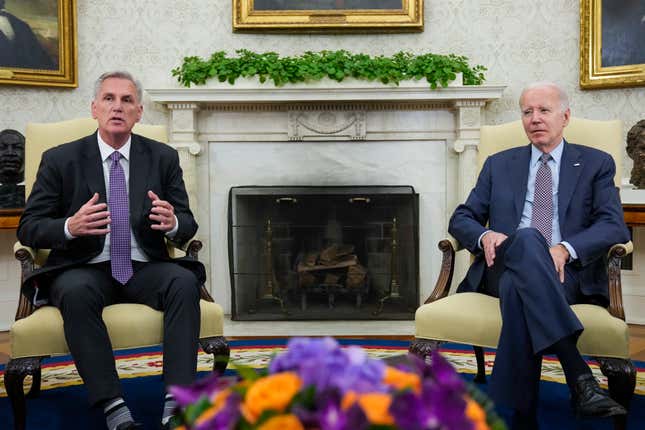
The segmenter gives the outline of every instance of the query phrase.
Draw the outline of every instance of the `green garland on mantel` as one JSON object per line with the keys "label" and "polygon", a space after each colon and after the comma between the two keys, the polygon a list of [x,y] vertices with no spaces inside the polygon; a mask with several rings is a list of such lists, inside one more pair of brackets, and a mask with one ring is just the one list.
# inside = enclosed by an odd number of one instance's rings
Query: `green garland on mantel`
{"label": "green garland on mantel", "polygon": [[244,49],[235,51],[239,56],[229,59],[224,51],[216,52],[207,60],[195,56],[185,57],[182,65],[172,70],[172,75],[177,77],[178,81],[188,88],[191,84],[204,85],[210,78],[215,78],[222,82],[229,82],[232,86],[239,77],[257,77],[262,84],[269,78],[277,86],[293,83],[322,80],[325,76],[339,82],[349,77],[388,84],[394,83],[398,85],[400,81],[426,79],[430,87],[434,89],[440,85],[445,87],[456,78],[457,73],[463,73],[463,85],[481,85],[485,79],[483,72],[487,70],[483,65],[469,66],[467,57],[451,54],[447,55],[427,54],[417,55],[407,52],[399,52],[390,57],[382,56],[373,57],[367,54],[353,54],[345,50],[312,52],[308,51],[297,57],[281,57],[275,52],[257,53]]}

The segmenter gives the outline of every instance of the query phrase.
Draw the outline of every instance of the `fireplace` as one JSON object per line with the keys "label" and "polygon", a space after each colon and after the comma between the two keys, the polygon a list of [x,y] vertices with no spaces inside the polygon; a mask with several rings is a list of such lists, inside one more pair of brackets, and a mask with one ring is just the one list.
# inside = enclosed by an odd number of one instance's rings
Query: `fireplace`
{"label": "fireplace", "polygon": [[231,278],[232,316],[233,320],[327,320],[412,319],[419,304],[418,261],[418,195],[411,186],[242,186],[231,188],[229,195],[229,259]]}
{"label": "fireplace", "polygon": [[[248,309],[239,308],[239,298],[235,298],[237,310],[233,310],[232,283],[236,275],[231,274],[233,251],[226,246],[229,236],[229,196],[231,188],[249,184],[265,186],[324,186],[392,184],[410,184],[418,195],[418,260],[424,263],[418,267],[418,300],[422,301],[431,294],[442,261],[436,244],[446,236],[448,218],[454,207],[464,200],[475,182],[477,145],[484,106],[490,101],[501,98],[504,87],[500,85],[467,86],[431,89],[422,81],[402,82],[398,85],[351,81],[288,85],[278,88],[251,80],[238,80],[234,87],[227,83],[211,82],[204,86],[185,88],[173,81],[159,83],[158,89],[146,89],[151,98],[169,113],[169,143],[178,150],[192,209],[200,226],[199,235],[205,245],[199,257],[206,267],[208,289],[227,315],[237,314]],[[455,279],[460,279],[470,263],[466,254],[456,258]],[[356,296],[338,293],[333,296],[334,306],[356,302]],[[306,309],[312,310],[314,301],[325,303],[327,297],[320,292],[306,297]],[[291,310],[301,309],[301,302],[296,297],[288,297]],[[357,254],[361,266],[365,266],[362,256]],[[394,302],[386,299],[384,309]],[[267,229],[260,219],[258,228]],[[277,227],[272,219],[272,235]]]}

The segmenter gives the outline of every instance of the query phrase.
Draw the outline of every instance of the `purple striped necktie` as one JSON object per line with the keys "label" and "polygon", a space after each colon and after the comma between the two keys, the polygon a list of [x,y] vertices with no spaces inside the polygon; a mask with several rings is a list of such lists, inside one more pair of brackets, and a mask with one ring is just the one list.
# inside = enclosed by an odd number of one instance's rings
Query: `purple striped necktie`
{"label": "purple striped necktie", "polygon": [[133,269],[131,259],[129,211],[128,192],[127,194],[125,175],[122,167],[119,162],[121,155],[118,151],[114,151],[110,156],[112,162],[109,173],[109,208],[111,220],[110,229],[110,249],[111,267],[112,277],[124,286],[133,275]]}
{"label": "purple striped necktie", "polygon": [[553,208],[552,191],[553,193],[553,181],[551,169],[548,165],[548,161],[552,158],[550,154],[542,154],[540,161],[540,165],[536,173],[532,215],[531,222],[531,226],[541,232],[550,247],[552,238]]}

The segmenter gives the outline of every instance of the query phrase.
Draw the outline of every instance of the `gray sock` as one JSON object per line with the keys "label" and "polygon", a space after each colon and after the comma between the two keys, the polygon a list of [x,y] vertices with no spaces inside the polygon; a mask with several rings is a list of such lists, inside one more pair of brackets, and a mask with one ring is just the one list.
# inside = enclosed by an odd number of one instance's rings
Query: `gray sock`
{"label": "gray sock", "polygon": [[104,412],[108,429],[113,430],[120,424],[134,421],[130,411],[121,396],[104,402]]}
{"label": "gray sock", "polygon": [[173,394],[166,394],[165,399],[162,415],[161,423],[164,425],[173,417],[175,409],[176,409],[177,403],[172,395]]}

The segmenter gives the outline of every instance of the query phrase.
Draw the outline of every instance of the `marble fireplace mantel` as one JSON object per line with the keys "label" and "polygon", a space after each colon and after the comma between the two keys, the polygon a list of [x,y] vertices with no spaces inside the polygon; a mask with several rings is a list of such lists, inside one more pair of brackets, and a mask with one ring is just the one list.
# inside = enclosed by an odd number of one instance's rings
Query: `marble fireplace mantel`
{"label": "marble fireplace mantel", "polygon": [[420,197],[420,217],[433,221],[420,224],[420,260],[426,262],[420,269],[421,301],[430,293],[440,263],[436,248],[436,242],[446,234],[448,214],[456,203],[465,199],[476,178],[476,159],[483,109],[488,102],[501,98],[505,85],[453,86],[433,90],[422,82],[402,82],[399,87],[351,80],[340,83],[332,81],[276,87],[271,83],[260,84],[257,80],[242,80],[233,85],[218,82],[194,88],[177,87],[145,90],[152,100],[169,111],[169,143],[178,150],[191,203],[200,225],[200,232],[211,245],[203,251],[210,281],[210,289],[226,312],[230,313],[230,276],[228,272],[227,233],[227,193],[232,185],[359,185],[368,183],[417,186]]}
{"label": "marble fireplace mantel", "polygon": [[[398,86],[377,84],[358,80],[346,80],[341,83],[329,80],[307,84],[295,84],[277,87],[270,83],[260,84],[257,80],[241,79],[235,85],[217,83],[202,87],[186,88],[146,89],[153,101],[166,107],[170,113],[170,143],[179,150],[186,150],[194,156],[200,155],[203,148],[198,116],[198,111],[233,111],[244,112],[283,111],[289,114],[289,125],[286,131],[286,140],[293,141],[332,139],[357,140],[369,140],[365,117],[365,111],[447,110],[455,112],[455,138],[452,142],[452,148],[459,156],[458,178],[460,178],[459,197],[465,197],[474,184],[476,172],[474,168],[483,108],[487,102],[501,98],[505,85],[462,86],[458,85],[432,90],[425,83],[405,81]],[[298,122],[303,113],[312,111],[351,111],[359,113],[343,123],[330,119],[327,127],[319,122],[318,127],[311,127],[305,119]],[[195,192],[194,185],[188,182],[189,191]],[[303,135],[301,129],[309,129],[309,136]],[[242,135],[238,135],[238,141],[248,140]],[[187,159],[184,169],[191,170]]]}

